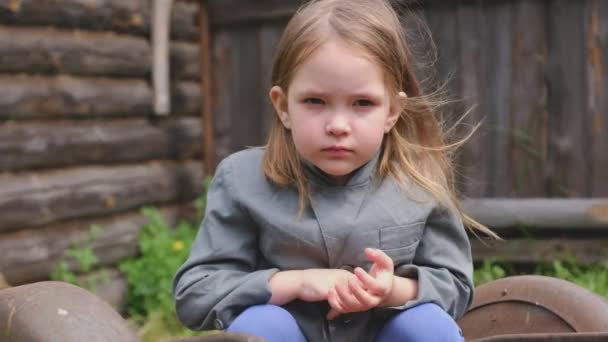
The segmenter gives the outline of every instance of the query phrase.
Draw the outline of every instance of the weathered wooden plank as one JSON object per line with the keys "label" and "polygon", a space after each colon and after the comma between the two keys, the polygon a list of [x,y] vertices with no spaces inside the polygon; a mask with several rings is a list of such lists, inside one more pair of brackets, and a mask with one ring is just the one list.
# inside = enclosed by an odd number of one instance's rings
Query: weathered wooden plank
{"label": "weathered wooden plank", "polygon": [[[432,57],[432,62],[431,66],[434,70],[433,77],[435,84],[431,89],[440,91],[449,101],[454,101],[449,105],[441,109],[442,120],[446,122],[447,126],[451,128],[464,112],[464,107],[462,103],[454,100],[461,94],[459,78],[460,78],[460,50],[458,35],[458,19],[454,13],[456,10],[456,6],[451,7],[432,5],[425,9],[424,14],[424,18],[431,32],[436,51],[432,52],[437,55]],[[461,179],[458,183],[462,183]]]}
{"label": "weathered wooden plank", "polygon": [[264,131],[261,118],[262,115],[260,105],[261,101],[259,94],[260,53],[257,32],[251,30],[247,28],[235,30],[234,42],[235,46],[233,57],[233,66],[235,81],[230,89],[230,96],[236,103],[236,110],[230,114],[232,117],[232,136],[231,147],[233,151],[240,150],[248,146],[259,145],[265,143],[263,135]]}
{"label": "weathered wooden plank", "polygon": [[[477,5],[466,4],[458,7],[456,13],[458,20],[458,39],[460,43],[459,53],[460,65],[460,73],[459,77],[461,94],[459,94],[467,108],[471,110],[464,122],[468,123],[469,127],[465,127],[465,131],[470,130],[470,126],[478,123],[484,119],[484,114],[477,108],[480,98],[482,87],[480,77],[480,57],[482,50],[480,44],[481,16],[480,9]],[[484,152],[487,145],[488,128],[486,123],[468,141],[461,151],[464,179],[462,192],[469,197],[482,197],[486,195],[489,180],[486,160],[487,156]]]}
{"label": "weathered wooden plank", "polygon": [[231,98],[232,94],[229,89],[234,82],[235,76],[232,69],[233,59],[233,44],[231,38],[231,34],[225,30],[219,30],[213,34],[212,54],[214,91],[214,104],[213,102],[215,116],[216,160],[220,160],[227,156],[231,151],[230,143],[231,139],[231,114],[235,109],[235,101]]}
{"label": "weathered wooden plank", "polygon": [[301,3],[301,0],[264,0],[255,2],[238,0],[210,0],[208,3],[212,25],[217,26],[224,26],[234,24],[241,24],[257,22],[266,22],[276,20],[285,20],[292,16]]}
{"label": "weathered wooden plank", "polygon": [[[96,32],[61,30],[50,28],[0,27],[0,72],[15,73],[31,73],[54,74],[61,73],[78,75],[126,77],[149,77],[151,68],[151,50],[149,41],[142,37],[106,32]],[[199,72],[198,45],[194,43],[182,42],[173,42],[171,46],[171,76],[176,79],[185,79],[198,80],[200,76]]]}
{"label": "weathered wooden plank", "polygon": [[[64,260],[64,251],[74,244],[83,244],[90,239],[90,226],[95,225],[100,228],[98,235],[92,242],[90,246],[96,255],[101,266],[113,265],[124,258],[136,255],[137,251],[137,236],[147,219],[139,213],[134,211],[125,214],[102,218],[82,220],[61,223],[39,229],[0,234],[0,249],[2,253],[0,260],[0,272],[4,274],[9,284],[15,286],[30,282],[48,279],[49,275],[56,267],[59,262]],[[166,207],[162,208],[161,212],[168,222],[175,222],[176,218],[192,214],[189,205]],[[74,271],[78,271],[78,265],[73,260],[68,262],[69,268]]]}
{"label": "weathered wooden plank", "polygon": [[[256,23],[287,19],[293,15],[297,9],[304,1],[302,0],[257,0],[253,1],[233,0],[208,0],[213,25],[220,26],[243,24],[252,24]],[[402,6],[406,6],[409,8],[419,7],[423,5],[437,3],[445,3],[448,1],[442,0],[396,0],[390,2]],[[459,0],[459,2],[474,2],[479,0]]]}
{"label": "weathered wooden plank", "polygon": [[216,117],[218,160],[224,157],[231,152],[241,149],[249,145],[255,145],[263,143],[263,129],[259,105],[261,100],[259,96],[259,64],[258,37],[256,32],[242,28],[219,31],[214,36],[215,40],[214,49],[214,61],[215,65],[214,76],[217,92],[215,113]]}
{"label": "weathered wooden plank", "polygon": [[[149,36],[151,23],[151,8],[152,2],[148,0],[98,0],[94,1],[86,0],[0,0],[0,24],[27,26],[50,26],[74,29],[114,31],[124,33],[134,34],[142,36]],[[196,40],[198,36],[196,17],[198,9],[198,2],[186,2],[176,1],[172,10],[171,25],[171,35],[172,39]]]}
{"label": "weathered wooden plank", "polygon": [[258,36],[260,60],[258,94],[260,101],[258,108],[260,108],[259,119],[261,121],[262,137],[266,136],[270,127],[271,119],[276,115],[269,98],[268,94],[271,87],[271,81],[272,65],[276,47],[286,24],[279,23],[277,24],[269,24],[261,26],[258,32]]}
{"label": "weathered wooden plank", "polygon": [[484,120],[485,134],[482,138],[484,142],[483,160],[479,162],[485,164],[487,186],[484,194],[489,197],[510,195],[512,187],[508,148],[509,135],[511,131],[509,119],[510,110],[509,92],[511,85],[511,76],[512,66],[511,52],[512,48],[511,9],[512,2],[481,3],[481,20],[483,28],[480,33],[481,45],[480,63],[479,67],[481,90],[479,94],[479,112]]}
{"label": "weathered wooden plank", "polygon": [[200,144],[201,126],[198,118],[176,118],[153,124],[144,119],[92,121],[88,120],[66,121],[8,122],[0,125],[0,171],[30,170],[38,168],[61,167],[90,164],[112,164],[136,162],[154,159],[188,159],[200,157]]}
{"label": "weathered wooden plank", "polygon": [[512,62],[513,68],[511,90],[511,127],[510,138],[511,182],[513,189],[513,193],[520,197],[541,197],[545,195],[544,184],[544,170],[546,158],[547,140],[547,111],[546,107],[547,93],[544,71],[547,54],[547,41],[545,7],[547,3],[534,0],[525,0],[513,2],[513,39]]}
{"label": "weathered wooden plank", "polygon": [[547,72],[548,86],[548,107],[549,115],[548,134],[549,140],[547,164],[546,168],[548,185],[548,195],[561,197],[568,196],[578,197],[590,195],[591,191],[589,153],[590,149],[588,136],[590,131],[587,107],[587,93],[584,21],[583,3],[563,0],[556,0],[549,3],[548,26],[548,68]]}
{"label": "weathered wooden plank", "polygon": [[201,108],[201,120],[204,131],[201,142],[203,149],[203,167],[207,175],[213,174],[217,165],[216,154],[215,131],[215,120],[214,105],[215,97],[213,93],[213,89],[212,42],[211,28],[208,7],[206,3],[200,6],[198,17],[200,33],[199,32],[200,62],[201,78],[200,97],[204,99]]}
{"label": "weathered wooden plank", "polygon": [[604,262],[608,256],[608,238],[600,239],[550,239],[544,240],[518,239],[514,240],[491,242],[493,243],[483,242],[476,239],[471,240],[472,245],[473,257],[475,261],[481,261],[491,259],[519,263],[527,263],[550,262],[567,258],[574,257],[577,262],[586,264],[591,263]]}
{"label": "weathered wooden plank", "polygon": [[583,198],[573,199],[545,199],[541,198],[533,199],[469,199],[462,202],[466,212],[477,220],[493,229],[513,228],[522,227],[532,229],[541,229],[545,228],[558,229],[599,229],[608,232],[608,198],[587,199]]}
{"label": "weathered wooden plank", "polygon": [[608,2],[597,0],[590,0],[586,9],[586,32],[588,45],[587,62],[588,96],[587,100],[591,118],[590,132],[591,146],[591,196],[608,196],[608,150],[608,98],[606,94],[608,87],[608,45]]}
{"label": "weathered wooden plank", "polygon": [[[0,119],[79,117],[83,118],[101,116],[143,116],[152,114],[152,90],[146,81],[137,79],[80,78],[67,76],[58,76],[54,77],[17,75],[13,76],[0,75]],[[173,114],[198,116],[200,107],[199,84],[191,81],[181,81],[173,84],[172,94]]]}
{"label": "weathered wooden plank", "polygon": [[4,174],[0,175],[0,231],[18,230],[30,227],[43,225],[63,220],[113,214],[149,204],[160,204],[193,199],[200,191],[203,178],[201,163],[197,161],[188,161],[183,163],[161,162],[151,162],[133,165],[110,167],[106,166],[84,167],[38,173]]}

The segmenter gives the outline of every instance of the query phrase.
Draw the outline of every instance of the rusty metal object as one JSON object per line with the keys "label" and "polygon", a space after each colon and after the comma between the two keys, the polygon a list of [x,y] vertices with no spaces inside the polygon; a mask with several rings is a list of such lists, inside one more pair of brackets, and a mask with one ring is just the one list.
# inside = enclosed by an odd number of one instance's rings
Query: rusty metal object
{"label": "rusty metal object", "polygon": [[497,338],[502,335],[544,333],[553,334],[580,332],[608,332],[608,301],[586,289],[572,283],[560,279],[542,276],[514,276],[494,281],[481,286],[477,289],[474,301],[470,309],[458,322],[467,340],[472,340],[493,337]]}
{"label": "rusty metal object", "polygon": [[472,342],[604,342],[608,341],[608,332],[604,333],[595,333],[552,333],[530,334],[513,334],[488,337],[475,340]]}
{"label": "rusty metal object", "polygon": [[135,332],[130,329],[125,320],[107,303],[82,288],[64,282],[39,282],[31,284],[0,290],[0,341],[25,342],[44,342],[48,341],[79,342],[83,341],[90,342],[136,342],[137,338]]}
{"label": "rusty metal object", "polygon": [[264,342],[265,340],[261,338],[255,336],[238,333],[229,333],[221,332],[223,333],[211,334],[209,335],[172,340],[171,342]]}

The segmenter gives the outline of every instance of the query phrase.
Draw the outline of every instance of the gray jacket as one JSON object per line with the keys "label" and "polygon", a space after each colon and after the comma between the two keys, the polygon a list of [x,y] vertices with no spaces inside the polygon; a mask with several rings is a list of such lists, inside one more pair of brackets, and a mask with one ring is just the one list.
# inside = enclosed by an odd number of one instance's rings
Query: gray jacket
{"label": "gray jacket", "polygon": [[206,213],[188,259],[176,274],[173,288],[178,318],[193,330],[224,329],[248,306],[267,303],[271,296],[267,280],[277,271],[316,268],[340,268],[352,270],[356,265],[368,269],[372,266],[363,253],[365,247],[381,248],[394,260],[396,275],[418,278],[419,296],[401,307],[373,309],[369,311],[342,315],[330,322],[324,318],[328,310],[327,302],[305,302],[297,300],[284,306],[296,319],[308,341],[373,341],[375,335],[390,317],[401,310],[426,302],[436,303],[456,319],[464,313],[472,298],[472,265],[470,245],[461,221],[453,212],[437,205],[419,188],[409,187],[414,196],[406,195],[391,177],[378,181],[373,177],[377,158],[357,170],[345,186],[335,186],[323,173],[307,164],[305,168],[311,184],[311,203],[302,217],[298,217],[298,194],[295,188],[278,186],[266,179],[260,166],[264,150],[257,148],[235,153],[222,161],[208,190]]}

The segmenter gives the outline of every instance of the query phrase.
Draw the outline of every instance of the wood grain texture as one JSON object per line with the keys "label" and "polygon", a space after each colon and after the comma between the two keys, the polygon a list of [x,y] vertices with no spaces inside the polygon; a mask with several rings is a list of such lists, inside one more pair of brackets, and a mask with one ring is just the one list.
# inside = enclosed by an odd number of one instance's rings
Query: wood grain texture
{"label": "wood grain texture", "polygon": [[503,198],[487,199],[470,199],[463,201],[464,208],[467,213],[483,224],[493,229],[524,228],[533,230],[544,229],[561,229],[568,230],[595,229],[605,232],[608,236],[608,198],[545,199],[541,198],[529,199],[511,199]]}
{"label": "wood grain texture", "polygon": [[512,80],[510,92],[510,124],[511,128],[508,154],[511,163],[510,172],[512,188],[511,193],[519,197],[543,197],[545,192],[544,170],[547,157],[547,87],[545,81],[545,70],[547,58],[547,40],[545,7],[546,3],[533,0],[525,0],[513,2],[513,21]]}
{"label": "wood grain texture", "polygon": [[581,2],[556,0],[550,2],[548,16],[548,70],[547,74],[548,82],[548,135],[549,139],[546,172],[547,184],[546,195],[560,197],[570,196],[577,197],[590,195],[591,191],[589,149],[589,117],[587,107],[587,101],[586,60],[583,7]]}
{"label": "wood grain texture", "polygon": [[129,163],[155,159],[193,159],[201,156],[200,146],[201,126],[198,118],[176,118],[153,123],[144,119],[110,120],[89,120],[67,121],[62,120],[25,122],[8,122],[0,125],[0,170],[6,171],[31,170],[45,168],[92,164],[112,164]]}
{"label": "wood grain texture", "polygon": [[[456,13],[458,20],[458,39],[460,43],[459,56],[459,88],[461,92],[458,96],[462,99],[465,106],[465,111],[470,111],[465,121],[468,125],[464,127],[462,135],[467,133],[471,128],[485,118],[485,113],[480,112],[479,103],[483,84],[480,78],[480,55],[482,54],[481,37],[482,24],[481,19],[481,9],[477,6],[470,4],[458,6]],[[487,145],[489,132],[488,132],[487,121],[467,142],[464,146],[461,153],[464,176],[462,190],[467,197],[484,197],[487,193],[488,183],[490,178],[488,173],[487,164],[488,155],[483,152]]]}
{"label": "wood grain texture", "polygon": [[[136,211],[123,214],[94,219],[84,219],[52,225],[41,229],[27,230],[11,233],[0,234],[0,249],[2,253],[0,260],[0,269],[10,284],[14,286],[47,279],[59,261],[64,261],[64,251],[73,244],[81,244],[89,240],[91,226],[96,224],[100,229],[99,234],[92,242],[90,246],[98,258],[100,266],[113,265],[124,258],[136,255],[137,251],[137,236],[142,227],[148,220],[143,215]],[[160,209],[162,214],[168,222],[174,222],[179,217],[191,217],[191,210],[189,205],[164,207]],[[78,265],[73,260],[68,262],[69,268],[74,271],[78,271]]]}
{"label": "wood grain texture", "polygon": [[[152,1],[146,0],[98,0],[94,1],[86,0],[0,0],[0,24],[5,25],[30,26],[51,26],[63,28],[99,31],[112,31],[149,37],[151,26],[151,7]],[[177,1],[171,15],[171,39],[196,41],[198,36],[196,16],[198,9],[198,2],[189,2]]]}
{"label": "wood grain texture", "polygon": [[475,261],[492,260],[498,260],[517,263],[537,263],[541,262],[550,263],[556,260],[563,260],[570,257],[575,257],[577,263],[585,264],[601,262],[605,261],[608,256],[608,238],[600,239],[548,239],[544,240],[518,239],[485,244],[477,240],[472,240],[472,245],[473,257]]}
{"label": "wood grain texture", "polygon": [[588,105],[590,113],[590,132],[589,136],[591,148],[591,196],[608,196],[608,97],[606,96],[608,88],[608,2],[597,0],[587,1],[587,6],[585,10],[585,24],[587,48],[587,59]]}
{"label": "wood grain texture", "polygon": [[482,158],[479,162],[485,164],[487,185],[484,195],[489,197],[510,195],[511,183],[511,167],[509,159],[508,141],[512,130],[510,126],[509,117],[511,112],[509,95],[511,87],[512,61],[512,2],[498,2],[496,3],[482,3],[481,8],[481,23],[480,42],[481,46],[479,72],[480,77],[479,112],[484,121],[482,135],[484,149]]}
{"label": "wood grain texture", "polygon": [[62,220],[108,215],[125,211],[145,205],[157,205],[194,199],[200,191],[203,175],[200,161],[188,161],[180,163],[164,162],[150,162],[132,165],[83,167],[35,173],[0,174],[0,232],[22,230],[26,228],[45,225]]}
{"label": "wood grain texture", "polygon": [[260,67],[258,85],[259,102],[258,107],[260,111],[259,115],[261,123],[260,127],[262,131],[261,137],[262,139],[267,136],[273,118],[276,114],[268,95],[271,86],[271,77],[273,60],[276,48],[286,23],[263,24],[259,29],[258,34],[258,39],[260,58]]}
{"label": "wood grain texture", "polygon": [[[27,76],[23,75],[15,76],[0,75],[0,119],[28,119],[77,117],[82,118],[116,116],[143,116],[152,114],[152,90],[146,81],[138,79],[85,78],[66,76],[49,77],[45,76]],[[198,116],[200,107],[199,84],[194,82],[186,81],[172,83],[172,94],[173,114]]]}

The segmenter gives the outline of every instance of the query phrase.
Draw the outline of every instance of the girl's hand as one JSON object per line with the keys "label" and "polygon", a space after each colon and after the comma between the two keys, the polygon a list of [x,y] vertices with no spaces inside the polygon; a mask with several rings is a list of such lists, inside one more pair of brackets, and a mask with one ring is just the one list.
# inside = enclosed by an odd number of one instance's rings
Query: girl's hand
{"label": "girl's hand", "polygon": [[394,267],[393,260],[381,250],[376,249],[366,248],[365,253],[368,259],[374,263],[369,273],[365,272],[362,268],[358,267],[355,270],[355,277],[343,279],[332,288],[329,291],[327,299],[332,309],[328,312],[327,319],[333,319],[340,314],[344,313],[365,311],[378,306],[388,299],[391,295],[393,287],[394,275]]}
{"label": "girl's hand", "polygon": [[337,283],[346,282],[350,279],[356,278],[353,274],[345,270],[339,269],[308,269],[300,271],[301,283],[297,296],[298,299],[310,302],[327,300],[330,289],[334,288]]}

